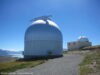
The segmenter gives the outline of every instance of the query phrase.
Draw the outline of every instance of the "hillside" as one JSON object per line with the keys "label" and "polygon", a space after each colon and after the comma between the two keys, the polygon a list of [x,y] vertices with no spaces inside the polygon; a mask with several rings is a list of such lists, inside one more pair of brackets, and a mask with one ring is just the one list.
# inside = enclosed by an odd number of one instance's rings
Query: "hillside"
{"label": "hillside", "polygon": [[[14,57],[20,57],[21,54],[22,56],[22,51],[13,51],[0,49],[0,63],[3,62],[7,62],[17,59]],[[14,56],[17,55],[19,56]]]}
{"label": "hillside", "polygon": [[100,49],[100,45],[95,45],[97,46],[91,46],[82,48],[82,50],[95,50],[98,49],[96,50]]}
{"label": "hillside", "polygon": [[16,51],[6,50],[0,49],[0,56],[12,55],[17,54],[22,54],[22,51]]}
{"label": "hillside", "polygon": [[87,47],[83,48],[83,50],[90,50],[90,52],[85,54],[85,58],[84,59],[80,65],[80,75],[100,75],[100,45],[95,46]]}

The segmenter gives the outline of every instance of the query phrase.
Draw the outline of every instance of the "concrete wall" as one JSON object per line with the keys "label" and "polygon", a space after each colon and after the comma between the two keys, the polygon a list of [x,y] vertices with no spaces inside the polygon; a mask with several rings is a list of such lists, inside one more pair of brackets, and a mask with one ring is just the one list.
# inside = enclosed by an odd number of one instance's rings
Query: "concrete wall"
{"label": "concrete wall", "polygon": [[93,44],[90,42],[84,42],[77,41],[73,42],[69,42],[67,45],[68,47],[68,50],[75,50],[79,49],[83,47],[91,46]]}

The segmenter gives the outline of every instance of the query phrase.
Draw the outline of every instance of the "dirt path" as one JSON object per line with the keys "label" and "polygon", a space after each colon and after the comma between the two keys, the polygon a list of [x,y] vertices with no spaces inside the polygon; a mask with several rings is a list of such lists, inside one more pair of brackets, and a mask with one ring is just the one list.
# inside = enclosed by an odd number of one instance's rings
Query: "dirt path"
{"label": "dirt path", "polygon": [[17,72],[13,72],[13,73],[9,75],[79,75],[79,66],[78,66],[81,61],[83,60],[83,56],[74,54],[65,54],[67,55],[63,55],[65,56],[61,58],[58,58],[50,60],[47,62],[43,64],[37,66],[33,68],[28,68],[16,71]]}

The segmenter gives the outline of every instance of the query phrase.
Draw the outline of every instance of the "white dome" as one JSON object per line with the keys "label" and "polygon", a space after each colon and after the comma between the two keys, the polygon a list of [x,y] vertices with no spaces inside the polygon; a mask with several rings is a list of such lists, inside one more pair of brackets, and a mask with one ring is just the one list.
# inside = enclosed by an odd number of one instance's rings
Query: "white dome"
{"label": "white dome", "polygon": [[[46,21],[42,20],[37,20],[33,22],[32,25],[35,24],[46,24]],[[58,25],[54,22],[50,20],[47,20],[50,25],[58,28],[59,29]]]}
{"label": "white dome", "polygon": [[53,56],[54,55],[62,55],[62,35],[60,30],[59,29],[58,25],[53,22],[54,21],[48,20],[47,21],[47,22],[43,20],[37,20],[35,21],[34,21],[30,27],[26,30],[25,37],[25,42],[24,55],[25,57],[32,56],[48,56],[48,52],[51,52]]}
{"label": "white dome", "polygon": [[78,39],[78,41],[85,42],[89,42],[88,38],[85,36],[80,36]]}

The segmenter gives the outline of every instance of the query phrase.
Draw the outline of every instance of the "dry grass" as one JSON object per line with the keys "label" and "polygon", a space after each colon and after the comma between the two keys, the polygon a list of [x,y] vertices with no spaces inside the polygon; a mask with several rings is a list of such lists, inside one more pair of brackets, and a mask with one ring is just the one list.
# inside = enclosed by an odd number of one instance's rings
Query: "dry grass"
{"label": "dry grass", "polygon": [[100,69],[100,50],[97,51],[93,52],[92,52],[89,54],[87,54],[83,61],[80,65],[80,75],[95,75],[93,74],[98,75],[99,74],[100,75],[100,71],[99,73]]}
{"label": "dry grass", "polygon": [[15,71],[19,69],[26,68],[34,67],[35,66],[43,63],[48,60],[35,60],[33,61],[15,61],[3,63],[0,63],[0,75],[2,74],[3,75],[3,73],[7,73]]}
{"label": "dry grass", "polygon": [[97,46],[91,46],[82,48],[82,50],[91,50],[100,49],[100,45],[95,45]]}

